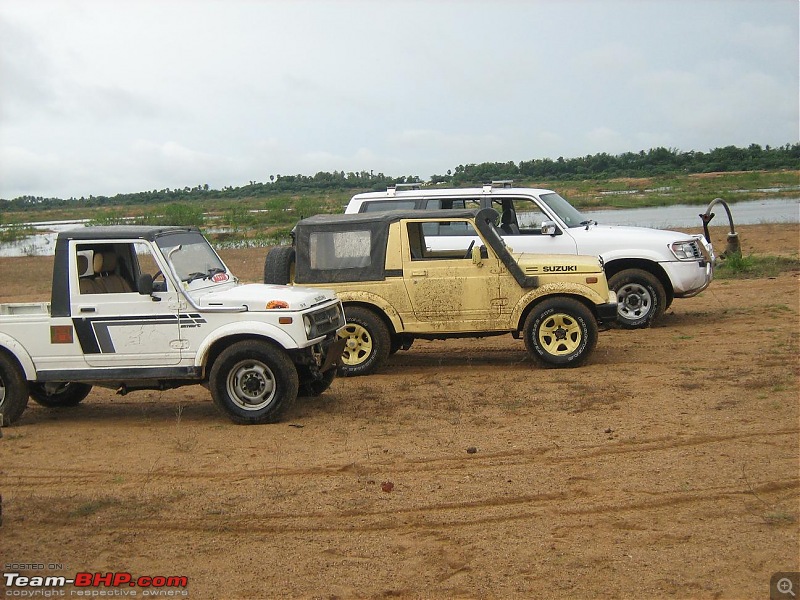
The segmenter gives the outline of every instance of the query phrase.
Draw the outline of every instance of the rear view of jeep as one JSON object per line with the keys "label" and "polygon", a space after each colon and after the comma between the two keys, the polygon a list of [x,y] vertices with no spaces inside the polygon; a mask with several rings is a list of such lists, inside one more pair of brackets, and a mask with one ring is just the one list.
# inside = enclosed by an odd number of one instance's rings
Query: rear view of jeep
{"label": "rear view of jeep", "polygon": [[274,247],[265,258],[265,283],[317,286],[334,289],[344,304],[347,324],[339,334],[346,339],[340,373],[352,376],[373,373],[392,353],[410,348],[415,339],[441,339],[509,334],[523,339],[530,356],[539,364],[550,367],[575,367],[587,362],[597,342],[598,331],[617,319],[617,297],[609,289],[601,263],[595,256],[523,254],[506,245],[498,229],[499,213],[490,208],[477,210],[397,211],[344,215],[320,215],[300,221],[295,228],[293,247]]}

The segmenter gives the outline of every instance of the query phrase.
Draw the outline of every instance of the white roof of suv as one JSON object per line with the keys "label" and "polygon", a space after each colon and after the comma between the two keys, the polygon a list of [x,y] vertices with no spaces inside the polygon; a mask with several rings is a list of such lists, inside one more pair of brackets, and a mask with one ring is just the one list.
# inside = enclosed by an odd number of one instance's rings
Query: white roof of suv
{"label": "white roof of suv", "polygon": [[382,210],[421,208],[408,203],[416,199],[425,198],[477,198],[489,196],[501,192],[505,195],[511,193],[515,195],[537,195],[554,193],[553,190],[538,188],[523,187],[516,188],[511,186],[511,181],[495,181],[482,187],[460,188],[446,188],[424,187],[420,184],[398,184],[394,187],[389,187],[385,191],[361,193],[352,197],[345,210],[347,214],[367,212],[361,208],[364,203],[380,202]]}

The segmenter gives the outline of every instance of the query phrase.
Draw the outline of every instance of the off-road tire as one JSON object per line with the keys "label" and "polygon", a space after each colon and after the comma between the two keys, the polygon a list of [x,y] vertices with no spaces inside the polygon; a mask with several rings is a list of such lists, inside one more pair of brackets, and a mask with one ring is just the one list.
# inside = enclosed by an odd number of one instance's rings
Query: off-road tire
{"label": "off-road tire", "polygon": [[642,269],[625,269],[612,276],[608,281],[609,287],[617,293],[618,305],[618,314],[616,326],[623,329],[632,329],[647,328],[665,312],[667,304],[667,295],[661,282],[652,274]]}
{"label": "off-road tire", "polygon": [[214,362],[209,375],[209,387],[215,405],[236,424],[256,424],[277,422],[284,411],[293,404],[298,394],[299,382],[296,368],[284,350],[264,341],[239,341],[223,351]]}
{"label": "off-road tire", "polygon": [[343,376],[358,376],[372,373],[379,368],[389,355],[391,347],[390,333],[385,323],[376,313],[369,309],[357,306],[345,307],[345,326],[340,330],[339,335],[347,340],[339,368],[339,374]]}
{"label": "off-road tire", "polygon": [[534,360],[544,366],[561,368],[566,367],[576,367],[585,363],[596,346],[598,335],[597,321],[591,311],[581,302],[571,298],[553,298],[545,300],[534,308],[527,317],[523,329],[526,348]]}
{"label": "off-road tire", "polygon": [[315,397],[320,395],[326,391],[332,384],[336,376],[336,369],[332,368],[322,374],[322,378],[316,380],[309,377],[308,379],[302,380],[300,382],[298,395],[302,397]]}
{"label": "off-road tire", "polygon": [[29,394],[28,385],[23,371],[16,359],[3,352],[0,352],[0,412],[3,416],[0,426],[7,426],[17,421],[21,416],[27,406]]}
{"label": "off-road tire", "polygon": [[276,246],[269,250],[265,259],[264,272],[264,283],[268,284],[287,285],[293,281],[293,274],[295,258],[295,251],[293,247],[289,246]]}
{"label": "off-road tire", "polygon": [[53,392],[48,392],[44,384],[40,383],[34,383],[30,384],[29,394],[32,399],[39,404],[49,408],[72,407],[77,406],[80,402],[86,398],[92,389],[92,385],[73,382],[67,382],[62,384]]}

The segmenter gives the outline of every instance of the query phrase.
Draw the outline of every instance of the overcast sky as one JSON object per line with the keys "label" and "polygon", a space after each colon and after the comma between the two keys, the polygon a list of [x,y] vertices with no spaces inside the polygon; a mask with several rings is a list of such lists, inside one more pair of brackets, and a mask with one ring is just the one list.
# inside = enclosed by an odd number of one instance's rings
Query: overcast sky
{"label": "overcast sky", "polygon": [[363,170],[427,178],[462,164],[646,150],[655,146],[704,151],[725,145],[778,145],[799,142],[799,0],[427,0],[223,0],[0,0],[0,199],[28,195],[69,198],[208,184],[213,188],[269,180],[270,175]]}

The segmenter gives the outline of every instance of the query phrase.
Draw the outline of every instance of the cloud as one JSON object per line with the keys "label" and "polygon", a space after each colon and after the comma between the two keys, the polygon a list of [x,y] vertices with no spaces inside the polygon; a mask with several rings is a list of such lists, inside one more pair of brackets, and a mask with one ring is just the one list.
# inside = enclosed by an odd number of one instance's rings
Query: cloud
{"label": "cloud", "polygon": [[460,164],[631,151],[660,145],[703,150],[721,145],[782,144],[796,139],[798,128],[798,6],[795,0],[740,0],[736,2],[574,1],[426,2],[411,0],[383,3],[360,0],[307,0],[295,2],[209,1],[168,2],[69,0],[8,1],[0,3],[0,158],[0,199],[23,194],[50,196],[106,195],[165,187],[241,185],[277,174],[372,170],[389,174],[438,175]]}

